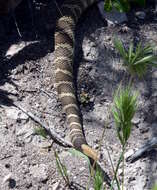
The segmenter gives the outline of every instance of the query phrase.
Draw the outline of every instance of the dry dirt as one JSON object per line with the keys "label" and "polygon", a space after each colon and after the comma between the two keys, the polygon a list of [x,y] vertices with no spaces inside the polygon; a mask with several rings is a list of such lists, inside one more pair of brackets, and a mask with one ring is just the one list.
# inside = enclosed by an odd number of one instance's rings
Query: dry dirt
{"label": "dry dirt", "polygon": [[[35,15],[34,30],[31,24],[31,19],[29,10],[27,4],[23,4],[17,8],[16,13],[17,21],[23,37],[19,39],[13,21],[7,17],[0,19],[0,129],[0,190],[6,190],[10,189],[23,190],[29,189],[32,190],[43,190],[68,189],[65,184],[57,169],[54,154],[52,148],[42,149],[47,141],[34,134],[34,128],[38,126],[26,115],[12,105],[12,102],[14,102],[37,116],[47,124],[51,129],[56,131],[62,137],[68,139],[68,130],[66,125],[65,116],[62,112],[54,87],[54,65],[53,63],[55,19],[58,12],[55,3],[51,1],[42,2],[37,0],[34,8]],[[143,43],[157,43],[157,17],[152,6],[150,5],[145,9],[133,9],[128,15],[128,22],[120,25],[108,27],[102,19],[100,14],[96,6],[91,7],[83,16],[78,23],[76,31],[75,72],[77,80],[78,95],[80,100],[80,94],[87,93],[89,98],[88,103],[80,105],[83,117],[85,134],[88,142],[91,146],[97,149],[99,140],[101,138],[104,124],[108,117],[108,113],[113,99],[113,94],[119,83],[123,78],[125,71],[121,66],[121,61],[115,50],[113,43],[114,36],[118,36],[124,42],[127,47],[130,41],[136,42],[142,40]],[[134,126],[127,147],[127,154],[132,153],[153,136],[157,135],[157,70],[150,68],[147,74],[143,80],[134,79],[135,87],[140,93],[138,100],[139,104],[137,113],[134,119]],[[125,187],[129,190],[149,190],[157,180],[157,150],[152,150],[134,163],[126,163],[125,174]],[[70,179],[73,183],[73,189],[85,189],[89,179],[88,165],[85,159],[72,156],[67,149],[55,144],[53,146],[58,152],[61,159],[67,168]],[[113,174],[105,146],[105,143],[109,150],[114,163],[116,163],[120,152],[120,144],[116,135],[114,123],[111,116],[108,126],[105,131],[105,134],[100,152],[101,157],[100,162],[105,170],[111,178]],[[14,44],[18,48],[22,49],[12,56],[9,50]],[[146,14],[144,19],[136,18],[135,13],[140,10]],[[122,168],[118,173],[121,179]],[[89,187],[92,189],[92,182]],[[59,1],[59,6],[63,2]]]}

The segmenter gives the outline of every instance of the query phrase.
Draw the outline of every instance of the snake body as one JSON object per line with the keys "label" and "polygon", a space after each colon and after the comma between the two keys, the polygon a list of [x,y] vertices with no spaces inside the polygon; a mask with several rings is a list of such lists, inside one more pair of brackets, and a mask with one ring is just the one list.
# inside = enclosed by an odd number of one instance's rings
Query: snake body
{"label": "snake body", "polygon": [[[54,60],[55,66],[55,74],[56,78],[55,85],[59,98],[60,99],[64,110],[67,116],[67,121],[70,128],[70,135],[72,143],[76,149],[80,150],[88,156],[95,160],[97,159],[97,155],[95,151],[88,146],[83,133],[82,129],[82,125],[79,108],[75,92],[74,82],[73,81],[73,64],[74,46],[75,40],[74,36],[75,32],[75,28],[78,20],[82,14],[89,6],[98,1],[99,0],[64,0],[64,2],[60,9],[59,8],[60,15],[56,22],[55,39],[55,56]],[[0,14],[7,13],[14,10],[16,7],[22,0],[1,0],[0,5]]]}
{"label": "snake body", "polygon": [[88,146],[83,133],[82,128],[82,124],[80,116],[80,111],[78,105],[73,79],[73,64],[74,46],[75,40],[74,36],[75,32],[75,28],[78,20],[84,11],[91,5],[98,0],[65,0],[63,4],[60,9],[60,16],[57,20],[56,24],[55,37],[55,56],[54,60],[55,66],[55,79],[56,77],[55,86],[60,100],[67,117],[67,122],[70,129],[70,135],[71,141],[75,148],[81,151],[87,155],[95,160],[96,159],[96,155],[95,151]]}

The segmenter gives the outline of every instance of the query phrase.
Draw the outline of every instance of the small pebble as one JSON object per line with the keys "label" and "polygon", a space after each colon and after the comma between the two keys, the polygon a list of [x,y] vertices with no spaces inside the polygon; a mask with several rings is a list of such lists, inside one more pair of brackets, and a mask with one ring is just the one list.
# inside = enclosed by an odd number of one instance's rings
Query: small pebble
{"label": "small pebble", "polygon": [[135,178],[136,177],[133,176],[129,177],[128,182],[129,184],[130,182],[135,180]]}
{"label": "small pebble", "polygon": [[126,33],[130,30],[129,29],[127,26],[123,26],[120,31],[120,32],[125,33]]}
{"label": "small pebble", "polygon": [[146,13],[142,11],[137,11],[135,14],[136,17],[142,20],[144,20],[146,16]]}
{"label": "small pebble", "polygon": [[10,168],[10,164],[5,164],[6,169],[7,168]]}
{"label": "small pebble", "polygon": [[126,159],[130,157],[130,156],[134,154],[134,150],[132,149],[128,150],[124,155],[125,160]]}
{"label": "small pebble", "polygon": [[136,117],[135,116],[132,120],[132,122],[134,125],[138,125],[140,122],[141,121],[140,118]]}
{"label": "small pebble", "polygon": [[60,185],[60,181],[57,182],[53,185],[52,190],[58,190]]}
{"label": "small pebble", "polygon": [[140,128],[140,131],[143,135],[143,133],[147,133],[149,131],[149,127],[145,128]]}
{"label": "small pebble", "polygon": [[10,173],[3,178],[3,183],[2,181],[3,184],[10,180],[12,176],[12,173]]}
{"label": "small pebble", "polygon": [[83,171],[85,170],[85,167],[82,167],[79,169],[81,173]]}

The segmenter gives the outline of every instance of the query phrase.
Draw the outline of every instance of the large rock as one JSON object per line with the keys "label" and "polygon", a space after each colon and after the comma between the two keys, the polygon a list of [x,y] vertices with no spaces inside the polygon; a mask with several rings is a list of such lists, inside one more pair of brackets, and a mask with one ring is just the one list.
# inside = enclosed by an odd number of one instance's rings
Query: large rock
{"label": "large rock", "polygon": [[99,4],[98,2],[98,7],[101,15],[103,19],[107,20],[108,24],[109,25],[113,25],[122,23],[127,21],[128,20],[126,14],[127,13],[121,13],[116,10],[117,9],[112,9],[112,11],[108,12],[107,13],[104,9],[104,2],[100,2]]}

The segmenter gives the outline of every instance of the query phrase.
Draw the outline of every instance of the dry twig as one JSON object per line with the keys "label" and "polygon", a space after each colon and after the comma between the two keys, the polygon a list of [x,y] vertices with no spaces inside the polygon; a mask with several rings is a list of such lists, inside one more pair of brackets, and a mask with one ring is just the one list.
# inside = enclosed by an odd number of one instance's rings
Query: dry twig
{"label": "dry twig", "polygon": [[26,110],[22,107],[18,105],[15,103],[12,104],[19,109],[24,113],[30,117],[30,118],[36,122],[42,127],[43,127],[51,139],[53,140],[64,147],[73,147],[71,143],[65,140],[61,137],[53,130],[54,131],[50,130],[50,126],[49,128],[45,123],[41,121],[39,117],[35,116],[32,112]]}

